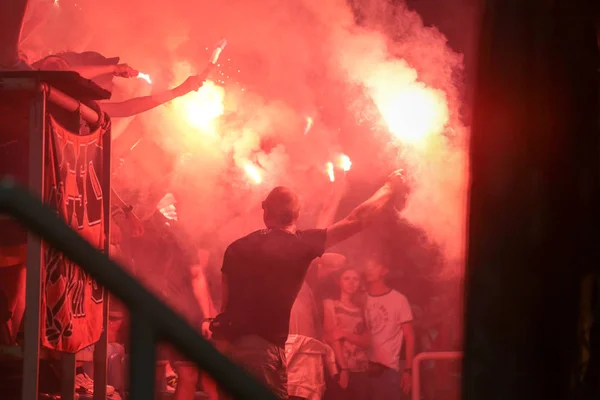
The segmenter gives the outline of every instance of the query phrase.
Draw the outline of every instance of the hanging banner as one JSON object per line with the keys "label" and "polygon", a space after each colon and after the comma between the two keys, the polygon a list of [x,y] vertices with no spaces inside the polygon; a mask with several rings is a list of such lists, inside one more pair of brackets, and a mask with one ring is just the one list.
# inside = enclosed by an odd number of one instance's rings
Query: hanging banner
{"label": "hanging banner", "polygon": [[[110,128],[100,128],[94,132],[83,136],[71,132],[55,121],[52,117],[48,117],[47,129],[44,195],[44,203],[53,208],[68,225],[98,249],[104,249],[105,223],[103,183],[110,172],[110,165],[104,165],[103,140],[110,132]],[[42,272],[44,270],[44,290],[42,296],[42,345],[54,350],[74,353],[98,341],[102,332],[103,312],[103,291],[88,274],[56,250],[44,244]]]}

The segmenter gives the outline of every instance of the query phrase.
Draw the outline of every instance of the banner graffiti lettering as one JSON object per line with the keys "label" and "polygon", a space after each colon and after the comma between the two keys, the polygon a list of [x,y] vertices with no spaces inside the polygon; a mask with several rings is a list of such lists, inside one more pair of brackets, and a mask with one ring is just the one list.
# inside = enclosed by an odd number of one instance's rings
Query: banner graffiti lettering
{"label": "banner graffiti lettering", "polygon": [[[103,165],[102,137],[109,132],[99,130],[88,135],[82,136],[69,132],[50,117],[46,149],[45,188],[45,203],[55,209],[59,216],[65,220],[67,224],[97,248],[102,249],[104,244],[104,200],[101,182],[105,173],[109,173],[108,166]],[[102,331],[103,301],[103,290],[85,272],[74,263],[52,248],[44,246],[45,288],[43,297],[45,314],[44,319],[45,333],[42,337],[42,344],[57,351],[76,352],[96,342],[99,338]]]}

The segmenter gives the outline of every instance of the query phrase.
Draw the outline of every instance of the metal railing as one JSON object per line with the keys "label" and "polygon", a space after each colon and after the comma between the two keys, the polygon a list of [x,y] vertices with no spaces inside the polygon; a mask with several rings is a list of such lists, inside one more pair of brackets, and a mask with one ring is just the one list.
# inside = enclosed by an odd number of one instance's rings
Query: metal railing
{"label": "metal railing", "polygon": [[69,228],[61,219],[38,199],[11,181],[5,180],[0,183],[0,213],[6,213],[17,219],[33,233],[64,254],[88,273],[100,284],[121,300],[131,311],[131,355],[129,368],[130,392],[130,400],[153,399],[156,361],[155,347],[159,339],[166,339],[200,368],[208,373],[220,386],[236,398],[245,399],[277,399],[270,391],[219,352],[182,318],[140,284],[137,280]]}
{"label": "metal railing", "polygon": [[424,352],[416,355],[413,361],[412,372],[413,372],[412,379],[412,400],[420,400],[421,394],[420,386],[421,382],[421,366],[422,362],[426,361],[437,360],[460,360],[463,356],[463,352]]}
{"label": "metal railing", "polygon": [[[26,178],[28,190],[41,198],[46,184],[44,169],[46,163],[48,140],[47,124],[48,106],[52,104],[63,110],[74,114],[71,119],[82,119],[93,126],[101,122],[101,115],[95,110],[47,83],[46,79],[52,81],[71,91],[90,99],[98,99],[105,95],[96,85],[71,72],[57,72],[21,71],[21,72],[0,72],[0,95],[9,95],[4,100],[15,94],[26,95],[28,106],[28,142],[26,154],[22,154],[28,161],[28,173]],[[25,302],[27,311],[24,316],[24,343],[40,343],[42,328],[41,324],[43,311],[41,307],[43,253],[40,239],[31,233],[27,237],[27,248],[25,290]],[[109,297],[103,289],[102,334],[94,346],[94,400],[106,398],[107,346],[108,315]],[[23,399],[37,398],[39,390],[39,364],[42,354],[40,345],[28,345],[23,348],[23,371],[22,394]],[[61,353],[61,398],[65,400],[75,400],[76,353]],[[109,222],[111,197],[110,173],[104,173],[101,184],[103,194],[104,219]],[[111,148],[111,134],[102,134],[103,166],[110,166]],[[105,240],[102,247],[105,253],[109,253],[110,223],[106,223],[104,229]],[[10,126],[14,121],[4,121],[4,126]]]}

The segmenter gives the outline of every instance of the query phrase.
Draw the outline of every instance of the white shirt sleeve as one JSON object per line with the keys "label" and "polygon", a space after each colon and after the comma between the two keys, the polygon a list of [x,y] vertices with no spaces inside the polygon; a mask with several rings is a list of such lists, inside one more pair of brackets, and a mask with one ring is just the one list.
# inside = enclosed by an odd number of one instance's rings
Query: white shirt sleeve
{"label": "white shirt sleeve", "polygon": [[412,310],[407,298],[403,294],[398,293],[397,306],[397,316],[399,324],[403,324],[409,322],[413,320]]}

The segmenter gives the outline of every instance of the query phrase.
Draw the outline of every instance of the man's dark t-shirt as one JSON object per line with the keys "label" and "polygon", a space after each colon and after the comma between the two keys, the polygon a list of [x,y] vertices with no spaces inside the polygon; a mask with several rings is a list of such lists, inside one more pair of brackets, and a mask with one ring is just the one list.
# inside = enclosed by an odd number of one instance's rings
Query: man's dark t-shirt
{"label": "man's dark t-shirt", "polygon": [[298,231],[294,234],[281,229],[264,229],[253,233],[232,243],[225,252],[222,271],[228,281],[228,300],[225,314],[230,324],[229,337],[234,340],[239,337],[247,335],[257,335],[283,348],[288,335],[290,313],[307,271],[312,261],[323,254],[325,249],[325,229]]}

